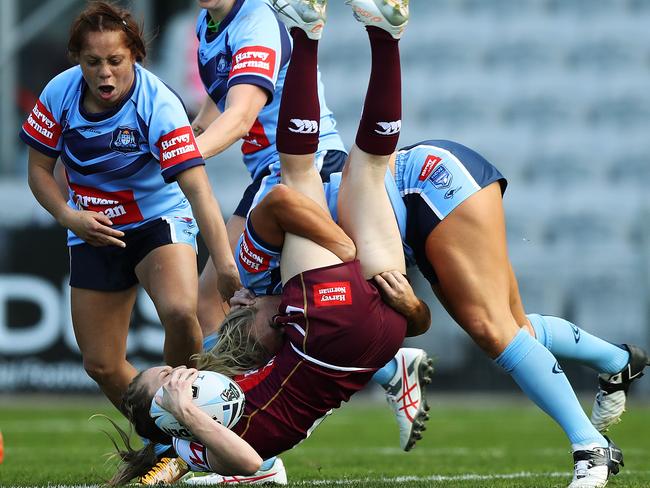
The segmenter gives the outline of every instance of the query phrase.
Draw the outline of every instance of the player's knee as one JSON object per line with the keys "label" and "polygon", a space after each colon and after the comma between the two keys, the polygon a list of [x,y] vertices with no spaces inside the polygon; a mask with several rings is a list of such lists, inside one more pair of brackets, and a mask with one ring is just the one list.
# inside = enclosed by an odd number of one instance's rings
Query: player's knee
{"label": "player's knee", "polygon": [[117,375],[119,367],[118,363],[115,361],[110,361],[106,359],[94,358],[88,358],[84,357],[83,362],[83,366],[88,376],[100,385],[108,382]]}
{"label": "player's knee", "polygon": [[283,184],[279,183],[272,188],[267,195],[268,203],[273,209],[280,210],[292,204],[293,195],[293,191],[287,186]]}
{"label": "player's knee", "polygon": [[504,347],[504,343],[506,324],[501,324],[497,321],[487,316],[487,314],[477,314],[467,318],[460,324],[463,328],[471,337],[476,344],[485,352],[492,357],[501,353]]}
{"label": "player's knee", "polygon": [[198,323],[197,310],[195,307],[184,303],[172,303],[159,310],[159,317],[166,330],[169,325],[176,329],[183,328],[183,329],[192,328]]}

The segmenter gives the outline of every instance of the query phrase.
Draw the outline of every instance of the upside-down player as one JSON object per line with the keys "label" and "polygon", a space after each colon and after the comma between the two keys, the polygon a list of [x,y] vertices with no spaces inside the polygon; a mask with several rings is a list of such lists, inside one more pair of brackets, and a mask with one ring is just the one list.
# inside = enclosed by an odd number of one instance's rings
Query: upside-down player
{"label": "upside-down player", "polygon": [[[368,95],[356,140],[341,187],[341,226],[351,238],[339,231],[323,209],[323,228],[305,230],[305,235],[316,241],[289,233],[285,235],[281,268],[284,284],[282,297],[263,297],[252,307],[243,307],[232,312],[225,324],[219,342],[232,338],[227,329],[239,330],[241,339],[255,338],[258,349],[252,348],[253,367],[259,367],[265,351],[275,353],[272,365],[258,383],[246,391],[246,411],[232,432],[216,423],[192,404],[188,389],[198,372],[192,369],[160,367],[146,370],[132,382],[124,404],[133,412],[136,429],[140,434],[159,439],[160,435],[148,414],[148,407],[157,388],[165,384],[165,393],[158,401],[192,432],[202,443],[202,458],[191,457],[189,442],[175,440],[176,451],[197,470],[207,470],[227,474],[251,474],[260,467],[262,459],[278,454],[302,441],[328,412],[365,386],[375,372],[393,358],[406,333],[406,319],[383,302],[378,289],[369,279],[383,273],[387,276],[405,273],[399,233],[384,186],[388,157],[395,149],[399,131],[383,134],[375,132],[378,122],[399,122],[401,113],[398,38],[406,22],[406,3],[398,5],[403,15],[403,23],[391,33],[376,26],[368,27],[373,59]],[[278,141],[282,156],[283,174],[288,173],[287,183],[325,206],[322,184],[313,167],[313,156],[318,141],[313,134],[294,133],[289,130],[291,118],[313,119],[318,112],[317,101],[300,106],[287,106],[286,118],[280,117]],[[299,30],[294,30],[294,36],[307,47],[305,55],[316,61],[316,41],[310,40]],[[380,94],[390,94],[390,102],[374,108],[369,105]],[[350,0],[353,7],[371,8],[375,3],[369,0]],[[125,470],[113,481],[124,482],[138,474]],[[248,368],[239,361],[230,367]],[[236,357],[237,344],[232,343],[231,349]],[[329,244],[328,248],[318,246],[317,241]],[[383,284],[390,289],[393,281]]]}

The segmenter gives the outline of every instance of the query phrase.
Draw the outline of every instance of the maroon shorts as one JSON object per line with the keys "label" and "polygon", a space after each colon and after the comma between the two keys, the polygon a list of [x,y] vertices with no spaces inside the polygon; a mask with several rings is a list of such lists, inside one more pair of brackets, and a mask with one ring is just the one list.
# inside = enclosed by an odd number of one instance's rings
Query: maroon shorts
{"label": "maroon shorts", "polygon": [[365,280],[362,274],[359,261],[355,261],[307,271],[292,278],[284,285],[279,317],[275,321],[285,324],[285,332],[294,349],[309,360],[326,367],[331,365],[335,369],[377,369],[383,367],[396,353],[404,340],[406,328],[406,319],[384,303],[377,289],[372,282]]}

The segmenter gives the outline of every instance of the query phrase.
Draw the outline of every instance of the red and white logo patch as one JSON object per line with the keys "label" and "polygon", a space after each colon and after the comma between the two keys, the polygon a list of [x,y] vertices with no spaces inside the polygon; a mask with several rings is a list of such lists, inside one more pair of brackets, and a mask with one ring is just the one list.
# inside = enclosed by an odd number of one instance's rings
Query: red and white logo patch
{"label": "red and white logo patch", "polygon": [[270,255],[256,248],[249,238],[248,234],[245,230],[238,255],[239,261],[246,271],[253,273],[260,273],[269,269],[271,259]]}
{"label": "red and white logo patch", "polygon": [[274,358],[272,358],[266,365],[261,368],[250,371],[240,375],[235,375],[234,379],[244,392],[246,392],[259,384],[273,371],[274,366]]}
{"label": "red and white logo patch", "polygon": [[133,191],[129,190],[125,190],[114,192],[104,192],[97,189],[82,186],[70,183],[70,187],[73,192],[73,200],[79,210],[86,210],[98,212],[103,214],[110,218],[114,225],[122,225],[141,221],[143,218],[138,206],[134,199]]}
{"label": "red and white logo patch", "polygon": [[190,451],[189,456],[189,460],[195,467],[202,468],[207,470],[208,467],[206,459],[206,448],[201,444],[193,441],[189,443],[189,449]]}
{"label": "red and white logo patch", "polygon": [[248,46],[240,49],[233,55],[229,79],[238,76],[247,74],[254,75],[262,75],[272,80],[275,69],[276,53],[274,50],[264,46]]}
{"label": "red and white logo patch", "polygon": [[243,142],[241,148],[243,154],[250,154],[270,146],[270,143],[265,133],[264,127],[258,119],[256,119],[253,125],[247,134],[242,138]]}
{"label": "red and white logo patch", "polygon": [[428,155],[423,166],[420,174],[418,178],[419,181],[425,181],[431,174],[437,164],[441,162],[441,158],[433,155]]}
{"label": "red and white logo patch", "polygon": [[174,130],[162,136],[156,144],[160,153],[160,165],[163,170],[170,167],[188,160],[196,158],[201,158],[202,156],[197,147],[193,132],[190,126],[186,126]]}
{"label": "red and white logo patch", "polygon": [[24,123],[22,127],[24,131],[39,142],[53,149],[57,147],[62,128],[60,124],[56,121],[52,115],[41,102],[39,99]]}
{"label": "red and white logo patch", "polygon": [[352,301],[351,286],[349,281],[342,282],[330,282],[313,285],[313,290],[314,302],[317,307],[351,305]]}

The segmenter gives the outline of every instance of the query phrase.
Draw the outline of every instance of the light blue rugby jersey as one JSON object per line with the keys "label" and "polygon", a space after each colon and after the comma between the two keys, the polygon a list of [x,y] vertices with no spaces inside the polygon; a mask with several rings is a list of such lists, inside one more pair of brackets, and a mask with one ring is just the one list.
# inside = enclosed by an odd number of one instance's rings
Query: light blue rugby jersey
{"label": "light blue rugby jersey", "polygon": [[[197,18],[196,30],[199,41],[198,62],[200,76],[207,92],[220,110],[224,112],[227,93],[232,86],[239,84],[252,84],[260,87],[268,93],[269,98],[243,142],[241,148],[245,165],[254,179],[271,164],[279,161],[275,144],[278,115],[284,81],[291,52],[291,39],[284,25],[278,20],[270,6],[262,0],[236,0],[232,9],[219,25],[217,32],[209,32],[207,25],[209,18],[207,10],[202,10]],[[323,85],[318,74],[318,92],[321,112],[319,150],[345,150],[337,131],[334,116],[325,103]]]}
{"label": "light blue rugby jersey", "polygon": [[[247,218],[245,231],[240,237],[237,248],[237,264],[243,286],[251,290],[257,295],[281,294],[282,290],[279,264],[281,256],[281,250],[266,243],[256,234]],[[408,267],[415,264],[414,252],[406,243],[406,208],[394,179],[389,169],[386,174],[385,185],[399,228]],[[338,222],[337,200],[342,176],[342,172],[337,172],[330,175],[330,182],[324,183],[325,195],[332,218]]]}
{"label": "light blue rugby jersey", "polygon": [[[190,206],[175,179],[180,172],[204,163],[197,146],[182,102],[163,82],[147,70],[135,64],[135,80],[130,92],[118,106],[103,113],[89,114],[83,108],[81,101],[87,88],[79,66],[72,67],[51,80],[41,94],[34,108],[23,125],[20,135],[23,141],[38,151],[50,157],[60,157],[65,166],[69,187],[69,205],[74,208],[101,212],[110,217],[116,229],[128,230],[160,217],[176,217],[193,218]],[[84,242],[69,230],[68,245],[76,245]]]}

